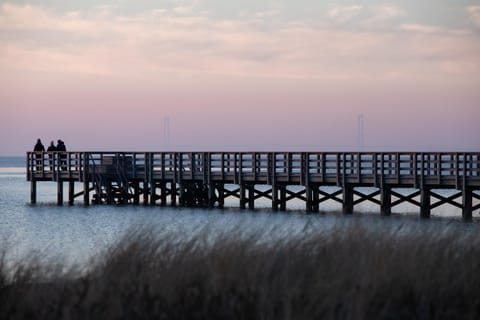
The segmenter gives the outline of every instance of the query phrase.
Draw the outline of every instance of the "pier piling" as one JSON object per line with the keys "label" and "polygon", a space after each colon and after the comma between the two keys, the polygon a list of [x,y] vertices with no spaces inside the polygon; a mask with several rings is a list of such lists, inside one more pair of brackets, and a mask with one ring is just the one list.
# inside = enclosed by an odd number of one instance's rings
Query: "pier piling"
{"label": "pier piling", "polygon": [[58,180],[57,183],[57,205],[61,206],[62,204],[63,206],[63,182],[62,180]]}
{"label": "pier piling", "polygon": [[69,198],[68,203],[70,206],[74,204],[75,190],[75,181],[73,180],[69,180]]}
{"label": "pier piling", "polygon": [[430,188],[424,186],[421,188],[420,195],[421,199],[420,216],[422,218],[429,218],[431,214],[431,203]]}
{"label": "pier piling", "polygon": [[471,188],[465,187],[463,189],[462,202],[463,200],[462,209],[462,216],[464,220],[470,220],[472,219],[473,195],[473,191]]}
{"label": "pier piling", "polygon": [[380,190],[381,198],[381,212],[380,212],[382,216],[390,216],[391,214],[391,201],[392,197],[391,188],[392,187],[384,185]]}
{"label": "pier piling", "polygon": [[30,184],[31,184],[30,192],[31,204],[36,204],[37,198],[37,181],[33,179],[32,179]]}
{"label": "pier piling", "polygon": [[353,214],[354,202],[353,203],[354,199],[353,187],[350,185],[344,185],[343,188],[343,204],[342,208],[343,214]]}

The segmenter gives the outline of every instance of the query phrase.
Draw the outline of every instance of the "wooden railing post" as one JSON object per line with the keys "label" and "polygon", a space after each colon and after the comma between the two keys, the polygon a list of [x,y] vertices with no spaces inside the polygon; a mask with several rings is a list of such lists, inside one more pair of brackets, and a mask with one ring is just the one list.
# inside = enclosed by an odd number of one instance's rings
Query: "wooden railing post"
{"label": "wooden railing post", "polygon": [[90,170],[89,161],[90,155],[88,152],[84,152],[86,153],[83,153],[83,181],[84,187],[83,185],[84,193],[84,205],[87,206],[90,204],[90,198],[89,200],[90,190],[89,184],[90,174]]}
{"label": "wooden railing post", "polygon": [[[151,205],[155,205],[157,199],[156,192],[156,181],[155,183],[154,178],[155,165],[154,163],[155,159],[153,154],[150,154],[148,161],[148,168],[149,166],[148,175],[149,195],[148,193],[149,200],[149,204]],[[164,167],[164,163],[160,163],[161,167]],[[163,161],[162,158],[161,161]]]}

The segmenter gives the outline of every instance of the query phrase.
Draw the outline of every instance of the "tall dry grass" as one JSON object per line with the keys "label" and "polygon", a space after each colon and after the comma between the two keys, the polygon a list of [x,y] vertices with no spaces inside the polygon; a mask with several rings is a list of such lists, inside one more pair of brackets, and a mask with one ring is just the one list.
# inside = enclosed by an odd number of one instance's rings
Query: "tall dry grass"
{"label": "tall dry grass", "polygon": [[452,228],[386,226],[382,229],[350,224],[321,232],[309,231],[295,236],[273,237],[260,233],[235,232],[227,234],[215,234],[205,231],[188,238],[170,233],[159,235],[147,230],[131,232],[93,261],[87,270],[73,269],[65,271],[63,266],[29,261],[13,266],[7,264],[4,254],[0,264],[0,319],[478,319],[480,315],[480,236],[478,232]]}

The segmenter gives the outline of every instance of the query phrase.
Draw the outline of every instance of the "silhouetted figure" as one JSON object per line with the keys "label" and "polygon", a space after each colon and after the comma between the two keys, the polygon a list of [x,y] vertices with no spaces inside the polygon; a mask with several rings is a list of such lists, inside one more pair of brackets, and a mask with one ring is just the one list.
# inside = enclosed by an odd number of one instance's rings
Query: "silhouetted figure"
{"label": "silhouetted figure", "polygon": [[47,152],[52,152],[57,151],[57,149],[54,143],[54,141],[51,141],[51,142],[48,148],[47,147]]}
{"label": "silhouetted figure", "polygon": [[52,140],[48,148],[47,149],[49,160],[50,170],[53,171],[54,167],[54,154],[53,152],[57,151],[57,149],[53,141]]}
{"label": "silhouetted figure", "polygon": [[41,139],[37,139],[37,141],[34,147],[34,149],[35,155],[34,155],[36,166],[37,171],[41,171],[43,168],[43,153],[45,150],[44,146],[41,141]]}
{"label": "silhouetted figure", "polygon": [[34,147],[34,151],[37,152],[44,152],[45,150],[44,146],[41,141],[41,139],[37,139],[37,141]]}
{"label": "silhouetted figure", "polygon": [[60,158],[61,168],[62,170],[66,170],[67,168],[67,156],[65,152],[66,152],[66,147],[63,141],[59,139],[57,142],[56,151],[60,153]]}

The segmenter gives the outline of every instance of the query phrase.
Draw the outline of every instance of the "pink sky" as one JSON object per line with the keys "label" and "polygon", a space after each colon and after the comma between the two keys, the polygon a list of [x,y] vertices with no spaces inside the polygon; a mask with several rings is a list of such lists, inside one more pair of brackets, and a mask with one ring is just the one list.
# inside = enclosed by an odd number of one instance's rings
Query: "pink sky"
{"label": "pink sky", "polygon": [[[455,12],[460,22],[431,22],[427,17],[413,16],[414,8],[395,3],[372,5],[356,3],[318,8],[315,19],[305,14],[288,15],[294,8],[284,7],[242,12],[235,16],[215,12],[215,6],[201,8],[202,1],[192,1],[190,5],[123,10],[110,6],[93,6],[86,8],[55,8],[47,2],[43,5],[0,3],[0,155],[20,155],[31,149],[39,136],[45,143],[62,138],[70,150],[131,150],[154,151],[166,149],[197,150],[357,150],[357,116],[363,113],[365,120],[365,142],[367,150],[480,150],[480,7],[460,2]],[[164,144],[164,117],[170,118],[170,145]]]}

